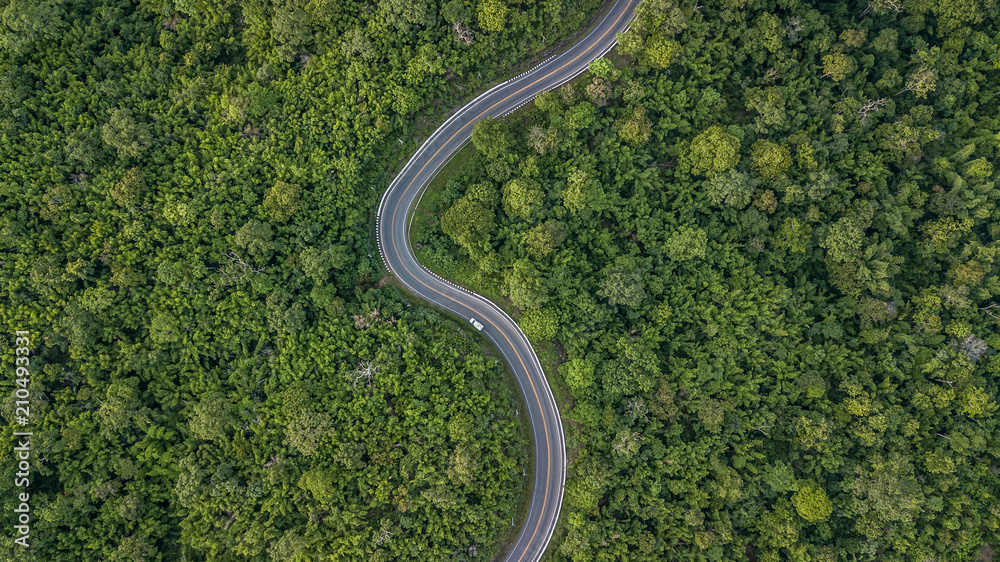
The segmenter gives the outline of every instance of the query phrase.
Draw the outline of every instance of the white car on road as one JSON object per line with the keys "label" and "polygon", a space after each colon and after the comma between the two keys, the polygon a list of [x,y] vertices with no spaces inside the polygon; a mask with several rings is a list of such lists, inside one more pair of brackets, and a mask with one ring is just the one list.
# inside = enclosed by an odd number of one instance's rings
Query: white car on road
{"label": "white car on road", "polygon": [[482,331],[484,327],[481,323],[474,318],[470,318],[470,322],[477,330]]}

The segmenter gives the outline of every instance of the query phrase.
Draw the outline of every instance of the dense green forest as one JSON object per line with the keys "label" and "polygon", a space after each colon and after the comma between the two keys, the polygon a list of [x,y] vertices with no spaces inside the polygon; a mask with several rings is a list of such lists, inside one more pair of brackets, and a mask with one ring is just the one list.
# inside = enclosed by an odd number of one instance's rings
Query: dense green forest
{"label": "dense green forest", "polygon": [[[584,26],[600,7],[598,1],[340,0],[0,0],[0,321],[11,353],[3,353],[2,412],[8,444],[14,431],[31,430],[31,548],[0,544],[2,560],[294,560],[299,555],[344,560],[458,560],[492,555],[504,539],[523,487],[526,436],[515,415],[516,401],[502,366],[450,319],[408,305],[381,274],[370,234],[374,206],[392,171],[447,110]],[[15,330],[30,330],[30,426],[16,426]],[[0,449],[4,527],[9,531],[15,518],[17,461],[11,446]]]}
{"label": "dense green forest", "polygon": [[529,337],[553,359],[549,377],[566,389],[563,410],[571,460],[561,532],[556,539],[555,560],[964,561],[986,559],[1000,532],[1000,433],[997,391],[1000,368],[1000,216],[997,171],[1000,154],[1000,12],[992,0],[883,0],[813,3],[795,0],[646,0],[614,56],[594,62],[583,80],[537,97],[532,110],[501,121],[482,121],[473,132],[473,153],[426,204],[414,240],[424,261],[441,273],[503,298]]}

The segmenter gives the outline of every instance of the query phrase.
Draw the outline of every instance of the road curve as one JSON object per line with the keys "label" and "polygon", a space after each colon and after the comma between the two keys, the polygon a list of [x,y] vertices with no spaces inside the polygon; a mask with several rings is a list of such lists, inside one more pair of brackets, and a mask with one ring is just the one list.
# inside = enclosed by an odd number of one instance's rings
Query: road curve
{"label": "road curve", "polygon": [[558,408],[533,348],[514,320],[487,299],[444,280],[430,272],[418,263],[409,243],[409,226],[412,209],[436,171],[470,140],[473,123],[486,117],[501,117],[532,100],[538,93],[558,87],[585,71],[590,62],[606,54],[616,43],[616,33],[625,31],[639,0],[617,0],[593,30],[567,50],[532,69],[487,91],[452,115],[425,141],[386,190],[378,208],[376,225],[379,249],[384,263],[402,284],[415,295],[466,320],[475,316],[484,326],[483,332],[499,350],[512,370],[522,393],[532,429],[534,448],[534,485],[527,515],[517,540],[506,559],[510,562],[532,562],[542,559],[559,517],[566,478],[565,442]]}

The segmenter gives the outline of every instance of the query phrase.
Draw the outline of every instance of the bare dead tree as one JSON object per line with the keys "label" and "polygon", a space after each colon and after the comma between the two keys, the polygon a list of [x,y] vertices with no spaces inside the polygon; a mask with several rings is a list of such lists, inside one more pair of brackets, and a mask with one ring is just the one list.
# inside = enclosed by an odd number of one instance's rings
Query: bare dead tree
{"label": "bare dead tree", "polygon": [[360,381],[370,385],[377,373],[378,368],[372,361],[360,361],[358,369],[347,373],[347,379],[352,385],[355,389]]}
{"label": "bare dead tree", "polygon": [[876,112],[884,106],[887,102],[887,98],[882,98],[875,100],[870,100],[858,111],[859,121],[863,126],[865,124],[869,114]]}
{"label": "bare dead tree", "polygon": [[235,285],[240,283],[249,275],[260,273],[265,271],[266,267],[255,268],[242,259],[235,251],[230,251],[222,255],[229,260],[229,263],[216,270],[223,274],[227,280],[227,284]]}
{"label": "bare dead tree", "polygon": [[978,359],[988,351],[989,347],[983,339],[969,333],[969,335],[959,343],[959,348],[967,354],[972,361],[978,361]]}
{"label": "bare dead tree", "polygon": [[642,439],[641,435],[637,432],[632,432],[631,434],[625,433],[620,434],[618,440],[614,443],[613,448],[618,454],[626,454],[632,444],[640,442]]}
{"label": "bare dead tree", "polygon": [[536,125],[529,128],[529,142],[531,146],[541,154],[544,154],[547,148],[545,134],[544,130],[540,126]]}
{"label": "bare dead tree", "polygon": [[265,268],[254,268],[247,263],[237,254],[233,250],[224,255],[233,262],[237,264],[241,267],[252,273],[258,273],[264,271]]}
{"label": "bare dead tree", "polygon": [[903,0],[873,0],[864,11],[859,14],[858,19],[862,18],[874,9],[876,9],[876,13],[882,14],[890,12],[901,13],[903,10]]}
{"label": "bare dead tree", "polygon": [[881,8],[884,12],[892,11],[896,13],[901,13],[903,10],[903,4],[904,0],[874,0],[873,5],[876,5]]}
{"label": "bare dead tree", "polygon": [[378,533],[373,541],[373,545],[381,545],[389,542],[392,536],[392,532],[386,527],[382,527]]}
{"label": "bare dead tree", "polygon": [[641,417],[648,422],[647,413],[647,408],[641,399],[634,398],[628,402],[626,406],[626,412],[630,417],[633,422],[636,418]]}
{"label": "bare dead tree", "polygon": [[803,31],[804,27],[801,22],[801,18],[798,16],[791,16],[785,26],[786,34],[791,44],[796,44],[802,40],[802,38],[799,34]]}
{"label": "bare dead tree", "polygon": [[114,495],[117,491],[113,483],[108,481],[107,483],[103,484],[96,489],[94,493],[98,498],[103,499],[110,495]]}
{"label": "bare dead tree", "polygon": [[474,43],[474,35],[470,29],[464,25],[464,23],[460,21],[456,21],[453,25],[452,29],[455,34],[456,40],[468,45]]}
{"label": "bare dead tree", "polygon": [[245,139],[255,139],[259,138],[261,131],[259,127],[254,127],[249,123],[247,123],[244,128],[240,136]]}

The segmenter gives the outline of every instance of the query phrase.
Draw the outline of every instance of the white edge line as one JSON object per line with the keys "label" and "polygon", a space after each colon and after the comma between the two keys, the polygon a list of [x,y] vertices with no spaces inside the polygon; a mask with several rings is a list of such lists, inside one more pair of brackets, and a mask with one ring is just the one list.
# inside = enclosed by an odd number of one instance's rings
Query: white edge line
{"label": "white edge line", "polygon": [[[482,296],[447,280],[434,273],[417,261],[418,265],[425,271],[446,284],[472,296],[487,307],[497,311],[515,327],[517,335],[531,352],[531,359],[545,382],[545,394],[556,415],[560,430],[558,434],[563,451],[562,484],[559,488],[559,496],[552,527],[539,553],[544,554],[548,548],[557,523],[560,519],[567,477],[567,460],[564,433],[561,414],[545,374],[532,344],[516,322],[499,306]],[[376,235],[380,256],[387,269],[393,272],[382,252],[379,220],[388,195],[409,169],[448,125],[471,109],[474,105],[493,92],[509,84],[541,69],[566,51],[551,56],[530,70],[496,85],[467,103],[444,122],[426,139],[395,177],[383,194],[376,215]],[[608,47],[576,72],[565,79],[541,91],[550,91],[574,79],[588,70],[590,63],[607,55],[617,44],[617,34],[629,32],[631,26],[627,23],[621,32],[617,32]],[[456,155],[469,140],[465,140],[448,159],[433,171],[431,178]],[[535,99],[536,94],[512,109],[496,117],[505,117]],[[414,205],[414,211],[426,190],[425,185]],[[417,292],[397,275],[397,277],[412,293]],[[579,41],[581,42],[596,31],[596,27]],[[412,225],[412,212],[407,229],[407,238],[409,238],[409,226]],[[504,356],[511,363],[500,347],[496,346]],[[610,17],[610,11],[604,19]]]}

